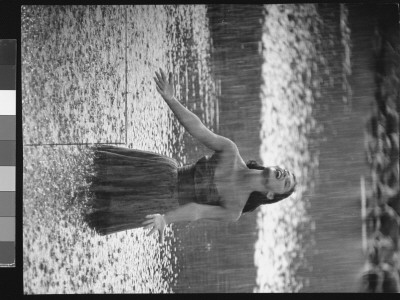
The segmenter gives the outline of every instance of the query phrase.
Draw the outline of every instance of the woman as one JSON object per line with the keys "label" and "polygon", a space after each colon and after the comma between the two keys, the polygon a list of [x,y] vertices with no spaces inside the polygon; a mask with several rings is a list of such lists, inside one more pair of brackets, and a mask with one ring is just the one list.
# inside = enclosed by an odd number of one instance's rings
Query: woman
{"label": "woman", "polygon": [[[174,96],[174,85],[171,72],[168,79],[162,69],[155,77],[156,88],[180,122],[190,134],[215,152],[211,157],[205,156],[193,164],[179,168],[176,160],[150,152],[109,146],[96,148],[96,156],[95,163],[97,171],[92,188],[94,193],[93,210],[87,217],[88,224],[102,235],[139,227],[150,229],[149,235],[158,230],[161,243],[164,239],[164,228],[171,223],[204,219],[224,221],[237,221],[242,214],[253,210],[262,204],[270,204],[281,200],[291,195],[296,185],[296,177],[291,173],[279,167],[262,167],[254,161],[244,162],[235,143],[225,137],[215,134],[205,127],[197,116],[185,108]],[[145,215],[146,220],[142,222]]]}

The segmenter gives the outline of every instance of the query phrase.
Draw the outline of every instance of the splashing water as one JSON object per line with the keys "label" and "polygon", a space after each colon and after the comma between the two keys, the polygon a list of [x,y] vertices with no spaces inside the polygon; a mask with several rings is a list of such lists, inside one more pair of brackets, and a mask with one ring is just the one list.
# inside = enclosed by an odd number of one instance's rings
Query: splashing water
{"label": "splashing water", "polygon": [[307,265],[304,256],[306,249],[302,236],[298,234],[297,229],[310,221],[306,209],[308,200],[301,197],[307,188],[311,189],[310,180],[312,170],[318,166],[318,156],[310,154],[307,136],[317,127],[312,114],[312,105],[316,97],[313,84],[317,87],[311,70],[317,68],[317,55],[315,45],[315,35],[310,33],[310,27],[318,28],[319,17],[315,5],[265,5],[262,40],[263,46],[262,84],[260,97],[262,105],[261,116],[261,129],[260,136],[261,140],[260,155],[264,165],[281,165],[293,171],[298,181],[297,189],[291,197],[274,205],[263,206],[257,216],[258,234],[258,239],[255,246],[255,263],[257,267],[257,285],[254,292],[296,292],[307,282],[295,274],[298,269]]}

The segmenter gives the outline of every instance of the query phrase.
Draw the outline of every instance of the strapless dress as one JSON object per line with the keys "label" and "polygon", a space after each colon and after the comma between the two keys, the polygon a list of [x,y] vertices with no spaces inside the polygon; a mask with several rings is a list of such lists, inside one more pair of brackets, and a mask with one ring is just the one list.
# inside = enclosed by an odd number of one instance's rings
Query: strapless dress
{"label": "strapless dress", "polygon": [[146,215],[159,213],[163,214],[178,207],[192,202],[210,205],[221,205],[221,200],[214,182],[215,169],[218,162],[218,152],[210,156],[204,156],[192,164],[180,167],[177,161],[169,157],[152,152],[112,146],[97,146],[93,148],[94,153],[93,170],[90,188],[91,194],[88,209],[85,213],[85,220],[89,227],[102,235],[118,232],[141,227]]}

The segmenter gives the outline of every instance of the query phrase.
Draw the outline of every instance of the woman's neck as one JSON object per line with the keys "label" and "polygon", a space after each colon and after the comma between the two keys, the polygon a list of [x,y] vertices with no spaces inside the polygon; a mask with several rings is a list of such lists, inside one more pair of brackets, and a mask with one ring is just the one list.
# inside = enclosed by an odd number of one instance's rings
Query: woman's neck
{"label": "woman's neck", "polygon": [[241,176],[241,181],[243,184],[244,188],[248,190],[249,194],[255,191],[263,192],[267,192],[266,188],[263,182],[262,170],[252,169],[246,169],[248,170],[243,170]]}

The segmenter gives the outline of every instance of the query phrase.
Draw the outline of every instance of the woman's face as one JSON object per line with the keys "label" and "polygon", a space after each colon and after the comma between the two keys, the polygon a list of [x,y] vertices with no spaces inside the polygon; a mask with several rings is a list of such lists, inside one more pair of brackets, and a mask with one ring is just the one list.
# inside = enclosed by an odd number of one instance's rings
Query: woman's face
{"label": "woman's face", "polygon": [[292,188],[295,183],[295,178],[294,180],[293,174],[286,170],[277,166],[272,167],[268,167],[264,169],[262,173],[263,175],[263,182],[267,190],[275,194],[282,194],[287,192]]}

